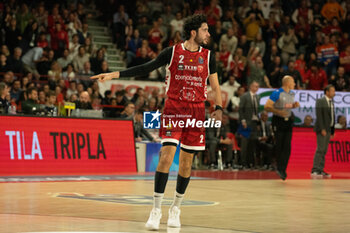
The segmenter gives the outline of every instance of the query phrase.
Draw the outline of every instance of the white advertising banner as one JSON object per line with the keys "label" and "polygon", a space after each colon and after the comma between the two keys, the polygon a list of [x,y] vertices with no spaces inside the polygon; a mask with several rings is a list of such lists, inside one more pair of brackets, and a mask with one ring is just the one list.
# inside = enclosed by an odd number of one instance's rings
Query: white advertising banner
{"label": "white advertising banner", "polygon": [[[165,82],[144,81],[125,80],[119,79],[121,80],[115,80],[109,81],[102,83],[99,82],[99,86],[101,95],[104,95],[105,90],[111,90],[113,93],[119,90],[125,90],[128,98],[131,98],[136,91],[139,87],[143,88],[145,92],[151,94],[153,90],[158,89],[161,97],[165,97]],[[296,124],[302,124],[303,120],[306,115],[311,115],[314,120],[316,116],[315,107],[316,99],[324,97],[323,91],[299,90],[294,90],[295,94],[296,92],[295,101],[300,102],[300,108],[292,110],[296,117]],[[336,116],[343,115],[347,117],[348,127],[350,124],[350,92],[336,92],[335,100]],[[221,86],[223,105],[227,106],[229,100],[233,95],[233,88]],[[258,92],[261,98],[260,105],[264,105],[274,89],[260,88]],[[213,103],[213,94],[211,91],[210,86],[208,86],[208,100]]]}

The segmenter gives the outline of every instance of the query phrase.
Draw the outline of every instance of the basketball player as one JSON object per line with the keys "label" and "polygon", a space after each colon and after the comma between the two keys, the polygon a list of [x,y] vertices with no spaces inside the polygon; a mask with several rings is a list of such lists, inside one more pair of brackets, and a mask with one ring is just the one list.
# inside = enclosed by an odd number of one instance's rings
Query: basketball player
{"label": "basketball player", "polygon": [[[166,64],[166,94],[168,98],[165,103],[163,114],[163,119],[169,120],[169,117],[176,116],[170,120],[183,120],[190,119],[205,120],[205,106],[204,102],[207,97],[207,81],[208,77],[214,94],[216,108],[211,117],[221,121],[222,113],[222,104],[221,93],[216,70],[215,55],[200,45],[207,45],[210,38],[207,21],[205,15],[195,15],[186,19],[184,26],[184,34],[186,41],[167,48],[162,51],[157,58],[145,64],[130,68],[123,71],[100,74],[90,78],[102,81],[110,80],[114,78],[138,76],[146,74]],[[173,161],[177,145],[181,142],[181,148],[179,160],[179,169],[174,200],[170,208],[167,225],[170,227],[180,227],[180,206],[190,179],[192,161],[194,153],[205,149],[205,130],[198,128],[184,128],[169,127],[161,129],[162,141],[162,146],[160,159],[155,173],[154,192],[154,205],[146,225],[147,229],[158,230],[161,217],[161,203],[168,178],[169,169]],[[183,115],[176,118],[177,114]]]}

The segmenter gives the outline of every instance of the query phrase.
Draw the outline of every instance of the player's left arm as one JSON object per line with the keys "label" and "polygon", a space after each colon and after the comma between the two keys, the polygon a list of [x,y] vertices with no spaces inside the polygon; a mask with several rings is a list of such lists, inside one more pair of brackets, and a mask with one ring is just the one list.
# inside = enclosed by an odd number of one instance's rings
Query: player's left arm
{"label": "player's left arm", "polygon": [[218,77],[217,73],[216,73],[209,75],[209,80],[211,88],[214,93],[214,101],[216,108],[214,109],[216,109],[211,115],[211,117],[216,119],[217,120],[221,121],[222,117],[223,108],[222,105],[222,99],[220,86],[218,81]]}
{"label": "player's left arm", "polygon": [[215,96],[214,102],[216,106],[215,110],[211,115],[211,117],[216,119],[217,120],[221,121],[222,117],[223,108],[222,103],[221,91],[217,73],[216,68],[216,64],[215,55],[214,53],[210,53],[209,62],[209,72],[210,70],[209,80],[211,88],[214,93],[214,98]]}

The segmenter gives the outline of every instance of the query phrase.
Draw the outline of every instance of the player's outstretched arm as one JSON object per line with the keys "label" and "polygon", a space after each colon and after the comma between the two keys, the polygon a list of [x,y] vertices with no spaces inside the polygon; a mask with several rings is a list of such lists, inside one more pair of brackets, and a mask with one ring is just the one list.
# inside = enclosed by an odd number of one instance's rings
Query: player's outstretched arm
{"label": "player's outstretched arm", "polygon": [[119,78],[120,76],[120,75],[119,71],[115,71],[117,72],[103,73],[90,77],[90,79],[96,79],[101,82],[107,81],[108,80],[112,80],[114,78]]}

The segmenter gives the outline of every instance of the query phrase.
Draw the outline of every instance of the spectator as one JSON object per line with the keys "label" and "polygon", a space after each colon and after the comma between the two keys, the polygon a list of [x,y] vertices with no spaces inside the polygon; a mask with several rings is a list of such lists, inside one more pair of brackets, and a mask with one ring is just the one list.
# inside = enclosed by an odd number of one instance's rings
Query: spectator
{"label": "spectator", "polygon": [[112,71],[109,70],[109,66],[107,61],[105,59],[103,62],[102,60],[101,67],[101,73],[108,73]]}
{"label": "spectator", "polygon": [[227,110],[229,114],[230,124],[231,132],[235,133],[237,130],[239,123],[239,108],[240,98],[245,92],[245,88],[242,86],[240,86],[234,94],[229,101],[227,108]]}
{"label": "spectator", "polygon": [[69,49],[67,48],[63,50],[63,56],[57,59],[57,61],[62,68],[62,69],[66,69],[69,63],[70,64],[72,61],[69,56]]}
{"label": "spectator", "polygon": [[7,58],[4,54],[0,54],[0,72],[6,72],[11,70],[10,64],[8,64]]}
{"label": "spectator", "polygon": [[269,123],[268,122],[268,114],[265,110],[260,113],[260,121],[257,129],[258,131],[257,153],[257,160],[261,160],[260,162],[264,169],[266,169],[271,168],[272,164],[272,160],[274,152],[274,137],[271,124]]}
{"label": "spectator", "polygon": [[264,69],[263,68],[263,62],[261,56],[258,56],[254,59],[257,49],[256,48],[252,48],[251,51],[254,51],[255,49],[255,52],[251,52],[252,54],[248,61],[249,69],[250,69],[250,73],[247,80],[248,85],[249,85],[253,82],[257,82],[261,87],[266,87],[271,88],[270,83],[268,77],[267,77]]}
{"label": "spectator", "polygon": [[49,49],[47,48],[43,49],[40,47],[35,47],[31,49],[22,57],[22,63],[23,61],[24,68],[27,72],[31,72],[37,78],[39,78],[39,73],[37,69],[37,64],[42,61],[47,60],[47,58],[46,57],[49,52]]}
{"label": "spectator", "polygon": [[85,42],[87,38],[90,38],[91,40],[91,36],[92,36],[90,32],[88,32],[88,23],[84,22],[82,25],[81,30],[78,30],[79,39],[79,43],[81,44],[85,44],[87,42]]}
{"label": "spectator", "polygon": [[15,80],[13,83],[10,93],[11,98],[11,102],[13,100],[17,103],[19,102],[22,90],[21,89],[21,82],[19,80]]}
{"label": "spectator", "polygon": [[232,54],[234,54],[236,50],[238,41],[236,37],[234,36],[234,32],[232,28],[229,28],[226,34],[223,34],[220,39],[219,48],[222,48],[223,44],[226,44],[229,52]]}
{"label": "spectator", "polygon": [[63,27],[64,25],[64,23],[62,18],[60,14],[59,13],[59,9],[58,5],[55,5],[52,10],[51,16],[50,14],[48,17],[48,29],[49,31],[52,30],[55,25],[56,22],[59,22]]}
{"label": "spectator", "polygon": [[283,71],[282,67],[281,66],[281,59],[279,56],[275,56],[274,59],[274,60],[270,65],[268,69],[268,75],[270,83],[270,85],[274,88],[278,88],[280,85],[280,78]]}
{"label": "spectator", "polygon": [[235,77],[236,80],[237,78],[238,83],[242,84],[243,72],[244,74],[246,63],[245,58],[242,57],[242,52],[243,52],[241,48],[237,48],[236,53],[232,55],[229,56],[228,61],[228,65],[226,69],[229,73],[229,75],[231,75]]}
{"label": "spectator", "polygon": [[336,91],[349,91],[350,89],[350,80],[349,76],[345,74],[345,70],[344,67],[340,66],[339,66],[336,74],[331,76],[330,81],[329,79],[329,84],[331,84],[335,87]]}
{"label": "spectator", "polygon": [[304,117],[304,121],[302,126],[305,127],[312,127],[313,119],[311,115],[307,115]]}
{"label": "spectator", "polygon": [[330,21],[335,17],[339,20],[341,20],[343,16],[344,12],[344,11],[340,4],[334,0],[328,0],[328,2],[327,3],[323,5],[321,12],[322,16],[329,21]]}
{"label": "spectator", "polygon": [[328,76],[335,74],[336,70],[336,68],[339,56],[338,50],[336,46],[330,42],[329,37],[330,36],[325,36],[323,45],[318,46],[316,50],[318,59],[324,66],[324,68]]}
{"label": "spectator", "polygon": [[80,45],[78,54],[77,56],[73,58],[73,62],[74,68],[76,71],[81,72],[84,68],[84,64],[89,61],[89,55],[85,53],[85,47]]}
{"label": "spectator", "polygon": [[128,13],[125,12],[125,8],[124,5],[120,5],[119,8],[118,12],[116,12],[113,16],[113,28],[114,33],[113,35],[117,41],[117,46],[120,48],[124,47],[125,39],[125,27],[129,18],[129,17]]}
{"label": "spectator", "polygon": [[71,81],[75,78],[75,74],[73,66],[70,62],[67,66],[66,71],[65,70],[62,74],[62,78],[65,80]]}
{"label": "spectator", "polygon": [[8,63],[11,68],[10,69],[15,73],[23,73],[24,71],[23,63],[21,59],[22,53],[22,49],[20,47],[16,47],[14,50],[14,54],[8,59]]}
{"label": "spectator", "polygon": [[292,16],[292,18],[293,22],[297,25],[300,21],[298,21],[299,17],[302,17],[307,24],[312,24],[313,22],[313,14],[312,9],[310,9],[307,5],[307,0],[301,0],[299,8],[295,10]]}
{"label": "spectator", "polygon": [[54,91],[50,91],[48,95],[47,96],[45,105],[46,107],[46,111],[47,111],[46,115],[51,116],[57,116],[58,110],[56,103],[57,99],[56,95]]}
{"label": "spectator", "polygon": [[149,32],[148,35],[148,40],[151,47],[155,48],[157,44],[161,42],[162,38],[163,36],[164,38],[164,33],[160,30],[159,25],[157,20],[154,20],[153,22],[153,26]]}
{"label": "spectator", "polygon": [[128,103],[127,102],[123,111],[122,111],[119,117],[123,119],[127,119],[129,120],[133,119],[133,118],[135,111],[135,105],[133,103],[129,102]]}
{"label": "spectator", "polygon": [[104,60],[104,53],[103,49],[99,49],[96,54],[96,57],[94,57],[90,58],[91,68],[92,71],[96,74],[101,73],[101,67],[102,63]]}
{"label": "spectator", "polygon": [[62,75],[62,69],[58,62],[57,61],[53,61],[51,65],[51,69],[48,72],[48,79],[53,81],[56,82],[61,79]]}
{"label": "spectator", "polygon": [[243,22],[244,26],[245,24],[247,40],[249,41],[253,41],[256,37],[261,28],[261,27],[265,25],[265,22],[263,18],[261,13],[259,13],[257,14],[252,12],[249,15]]}
{"label": "spectator", "polygon": [[350,75],[350,44],[346,46],[345,51],[342,51],[340,54],[340,65],[342,65],[344,67],[346,74]]}
{"label": "spectator", "polygon": [[335,129],[346,129],[347,127],[346,117],[341,115],[340,114],[337,118],[337,124],[334,125]]}
{"label": "spectator", "polygon": [[229,118],[227,113],[224,113],[222,119],[222,125],[220,129],[214,128],[207,128],[206,131],[206,147],[208,148],[210,160],[210,164],[209,169],[215,169],[216,157],[216,150],[218,149],[222,151],[223,153],[222,159],[224,168],[232,169],[232,147],[233,149],[232,141],[227,135],[230,131]]}
{"label": "spectator", "polygon": [[96,51],[97,50],[95,45],[92,42],[92,41],[91,37],[87,37],[86,39],[85,37],[85,42],[84,47],[87,55],[90,57],[95,55]]}
{"label": "spectator", "polygon": [[295,34],[294,28],[290,27],[287,33],[282,35],[282,37],[278,40],[282,40],[282,46],[280,47],[282,51],[281,57],[282,59],[282,63],[283,65],[287,65],[288,61],[291,60],[296,60],[296,46],[298,42],[298,40]]}
{"label": "spectator", "polygon": [[55,27],[52,28],[50,32],[51,38],[51,48],[57,53],[58,57],[62,56],[62,51],[67,48],[69,48],[69,42],[68,35],[67,31],[63,28],[62,27],[61,23],[57,21],[55,24]]}
{"label": "spectator", "polygon": [[84,92],[81,92],[79,96],[79,100],[77,104],[77,109],[82,109],[86,110],[88,109],[92,109],[91,100],[91,99],[88,92],[86,91],[82,91]]}
{"label": "spectator", "polygon": [[91,69],[91,63],[88,61],[87,60],[84,64],[83,70],[81,70],[79,74],[82,75],[86,76],[90,76],[94,74],[93,70],[92,72]]}
{"label": "spectator", "polygon": [[127,48],[126,46],[127,52],[127,64],[129,64],[133,61],[131,60],[136,57],[136,50],[140,48],[142,44],[142,40],[140,37],[139,31],[138,29],[134,29],[133,37],[131,38],[127,44]]}
{"label": "spectator", "polygon": [[45,105],[46,103],[46,95],[44,91],[43,90],[39,90],[38,95],[38,103],[42,105]]}
{"label": "spectator", "polygon": [[8,96],[10,89],[5,82],[0,82],[0,114],[7,114],[10,106],[10,102],[5,98]]}
{"label": "spectator", "polygon": [[42,107],[39,103],[38,105],[38,92],[36,88],[29,88],[27,91],[27,100],[23,102],[22,103],[22,112],[25,114],[33,115],[34,114],[39,114],[43,112],[44,110],[43,105]]}
{"label": "spectator", "polygon": [[295,66],[294,64],[295,70],[297,70],[299,72],[302,79],[302,82],[305,82],[306,69],[305,54],[301,53],[298,55],[298,59],[295,62]]}
{"label": "spectator", "polygon": [[140,21],[137,27],[138,31],[139,29],[140,37],[143,38],[148,38],[148,33],[151,28],[151,27],[152,26],[148,25],[148,21],[147,16],[142,16]]}
{"label": "spectator", "polygon": [[12,18],[10,21],[10,25],[7,27],[5,27],[5,44],[8,46],[10,53],[13,53],[14,48],[18,46],[19,46],[21,39],[22,41],[22,36],[20,30],[19,28],[18,30],[16,18]]}
{"label": "spectator", "polygon": [[308,88],[306,89],[315,90],[321,90],[325,88],[328,84],[327,76],[325,71],[323,69],[319,68],[319,66],[316,61],[315,63],[312,63],[310,68],[306,73],[306,82],[305,82]]}
{"label": "spectator", "polygon": [[43,75],[47,75],[49,70],[51,69],[51,64],[53,63],[54,59],[54,50],[50,49],[48,52],[48,53],[43,54],[43,56],[37,64],[37,69],[39,73],[39,74]]}
{"label": "spectator", "polygon": [[123,90],[116,92],[116,98],[118,107],[119,106],[126,106],[126,105],[128,101],[125,95],[125,91]]}
{"label": "spectator", "polygon": [[36,42],[36,46],[42,48],[48,47],[49,45],[49,44],[46,38],[46,34],[43,32],[42,31],[39,35],[39,36]]}
{"label": "spectator", "polygon": [[171,46],[175,45],[179,43],[182,43],[183,42],[182,37],[180,31],[176,31],[174,35],[170,40],[169,42],[169,46]]}
{"label": "spectator", "polygon": [[261,33],[257,33],[256,37],[254,41],[252,41],[250,46],[253,47],[259,48],[259,52],[262,57],[264,57],[265,52],[266,48],[266,45],[264,41],[263,40],[262,35]]}
{"label": "spectator", "polygon": [[228,81],[227,81],[221,85],[225,87],[229,87],[231,88],[233,92],[237,92],[236,91],[241,85],[237,82],[235,77],[234,75],[230,75]]}
{"label": "spectator", "polygon": [[35,21],[31,22],[33,23],[28,24],[28,25],[25,29],[24,33],[23,34],[22,46],[24,49],[26,51],[36,46],[36,42],[39,36],[38,23]]}
{"label": "spectator", "polygon": [[69,82],[69,88],[67,90],[66,95],[66,99],[70,99],[71,95],[75,94],[76,96],[78,93],[77,88],[77,84],[75,80],[73,80]]}
{"label": "spectator", "polygon": [[147,140],[152,142],[156,141],[148,131],[144,129],[143,124],[143,109],[140,109],[136,111],[134,117],[133,116],[134,127],[134,131],[135,141],[138,142],[144,141]]}
{"label": "spectator", "polygon": [[179,31],[182,35],[183,33],[183,28],[184,20],[183,20],[181,11],[180,11],[176,13],[176,15],[175,19],[171,20],[170,24],[171,28],[171,37],[173,37],[176,31]]}
{"label": "spectator", "polygon": [[72,60],[78,53],[79,48],[81,45],[79,43],[79,39],[78,34],[74,34],[72,37],[72,41],[70,42],[69,43],[69,51],[70,55],[69,55]]}
{"label": "spectator", "polygon": [[296,85],[296,89],[301,89],[303,85],[303,82],[300,73],[295,68],[295,64],[293,60],[289,60],[291,61],[288,61],[288,66],[287,70],[286,70],[281,74],[279,82],[279,86],[282,86],[282,78],[287,75],[293,77]]}

